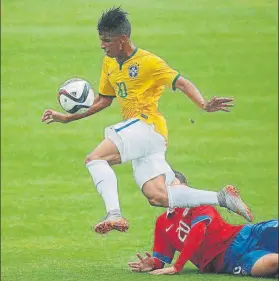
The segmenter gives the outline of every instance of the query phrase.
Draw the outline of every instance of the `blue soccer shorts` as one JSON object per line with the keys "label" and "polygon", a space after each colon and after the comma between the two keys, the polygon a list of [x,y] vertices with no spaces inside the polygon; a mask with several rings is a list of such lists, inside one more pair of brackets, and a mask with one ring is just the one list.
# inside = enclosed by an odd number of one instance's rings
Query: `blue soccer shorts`
{"label": "blue soccer shorts", "polygon": [[263,222],[256,224],[251,224],[244,226],[242,230],[238,234],[228,248],[225,254],[224,262],[222,272],[231,274],[240,275],[251,275],[252,266],[253,267],[257,260],[268,254],[274,253],[278,253],[278,220],[271,220],[269,221]]}

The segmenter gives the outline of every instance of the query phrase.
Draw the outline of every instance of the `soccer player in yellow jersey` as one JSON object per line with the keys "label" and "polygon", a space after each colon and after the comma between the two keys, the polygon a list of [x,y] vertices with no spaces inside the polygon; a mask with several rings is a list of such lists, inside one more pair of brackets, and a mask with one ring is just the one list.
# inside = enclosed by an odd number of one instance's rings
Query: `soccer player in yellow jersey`
{"label": "soccer player in yellow jersey", "polygon": [[126,13],[119,7],[104,12],[98,22],[98,31],[101,43],[101,47],[105,53],[99,87],[99,94],[91,108],[87,112],[80,114],[63,114],[50,109],[44,112],[42,119],[47,124],[54,122],[66,123],[90,116],[111,105],[113,99],[117,98],[120,105],[124,121],[111,126],[105,129],[105,138],[86,158],[85,163],[99,194],[103,197],[107,213],[105,218],[95,226],[95,232],[100,233],[107,233],[111,230],[127,231],[129,225],[127,220],[122,217],[119,204],[117,186],[117,178],[111,166],[132,160],[134,179],[151,205],[174,208],[175,207],[192,207],[202,205],[216,205],[227,208],[251,221],[252,217],[249,209],[241,199],[235,187],[225,187],[219,192],[199,190],[192,188],[186,189],[178,184],[169,188],[175,177],[174,173],[166,161],[165,156],[168,133],[165,118],[158,112],[158,102],[163,92],[165,86],[174,89],[179,89],[189,97],[199,108],[208,112],[220,111],[229,111],[228,108],[232,106],[230,98],[216,98],[206,101],[197,88],[159,57],[147,51],[135,47],[130,38],[131,32],[131,26]]}

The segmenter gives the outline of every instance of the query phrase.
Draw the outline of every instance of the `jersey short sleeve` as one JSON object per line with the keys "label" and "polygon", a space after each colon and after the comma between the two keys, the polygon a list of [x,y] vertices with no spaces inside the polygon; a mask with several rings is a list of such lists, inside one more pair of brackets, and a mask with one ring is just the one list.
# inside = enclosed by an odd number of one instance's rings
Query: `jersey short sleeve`
{"label": "jersey short sleeve", "polygon": [[110,83],[108,77],[109,73],[108,72],[108,67],[106,59],[104,59],[99,85],[99,94],[105,96],[112,97],[116,97],[116,95],[114,89]]}
{"label": "jersey short sleeve", "polygon": [[208,225],[209,225],[214,218],[215,216],[215,211],[214,207],[210,206],[205,206],[203,207],[198,207],[193,210],[192,215],[191,227],[200,222],[205,222],[207,226]]}
{"label": "jersey short sleeve", "polygon": [[154,56],[152,59],[151,63],[151,67],[152,71],[151,75],[155,85],[162,86],[166,86],[175,90],[175,84],[180,75],[177,71],[173,69],[162,59],[158,57]]}

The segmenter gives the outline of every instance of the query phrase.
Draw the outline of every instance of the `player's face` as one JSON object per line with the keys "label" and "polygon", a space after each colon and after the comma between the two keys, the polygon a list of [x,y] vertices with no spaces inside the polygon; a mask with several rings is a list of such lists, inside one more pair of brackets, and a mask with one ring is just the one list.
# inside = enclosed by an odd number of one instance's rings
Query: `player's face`
{"label": "player's face", "polygon": [[123,41],[121,36],[114,36],[107,34],[101,34],[100,37],[101,43],[101,47],[104,51],[106,55],[112,58],[114,58],[120,56],[122,52],[123,47]]}

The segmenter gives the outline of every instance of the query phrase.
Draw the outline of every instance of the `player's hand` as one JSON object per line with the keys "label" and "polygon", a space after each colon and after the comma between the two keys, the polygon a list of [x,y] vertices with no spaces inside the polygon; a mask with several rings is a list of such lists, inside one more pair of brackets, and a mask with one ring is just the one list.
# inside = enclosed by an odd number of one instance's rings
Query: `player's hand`
{"label": "player's hand", "polygon": [[203,109],[208,112],[222,111],[229,112],[230,112],[229,108],[235,106],[231,103],[233,100],[233,98],[226,98],[222,97],[218,98],[215,96],[213,98],[206,102],[206,103]]}
{"label": "player's hand", "polygon": [[49,124],[54,122],[67,123],[69,122],[69,115],[67,114],[60,113],[50,109],[48,109],[44,111],[42,118],[42,122]]}
{"label": "player's hand", "polygon": [[132,271],[139,272],[147,272],[153,270],[154,260],[151,254],[147,252],[146,251],[146,255],[144,258],[138,253],[136,254],[139,259],[139,261],[135,262],[129,262],[128,264],[132,269]]}
{"label": "player's hand", "polygon": [[168,267],[160,269],[159,269],[149,272],[149,274],[157,275],[161,275],[165,274],[166,275],[170,275],[178,273],[178,272],[174,266],[170,267]]}

